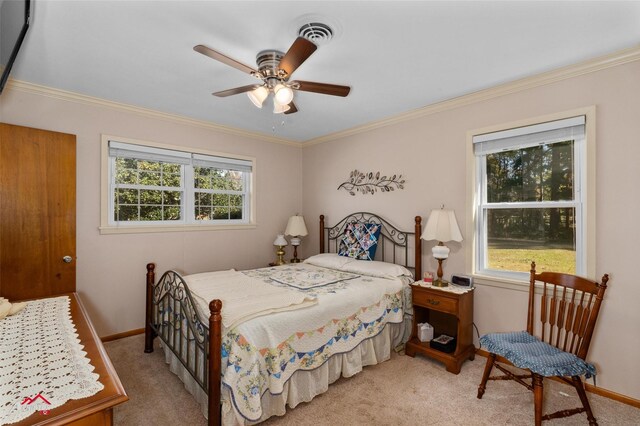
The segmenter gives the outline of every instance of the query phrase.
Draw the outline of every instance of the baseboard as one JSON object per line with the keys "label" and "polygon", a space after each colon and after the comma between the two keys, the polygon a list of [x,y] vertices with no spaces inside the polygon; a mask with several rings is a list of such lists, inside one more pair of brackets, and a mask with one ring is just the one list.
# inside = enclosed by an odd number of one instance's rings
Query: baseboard
{"label": "baseboard", "polygon": [[586,391],[591,392],[598,395],[603,396],[616,401],[638,408],[640,408],[640,400],[632,398],[622,394],[616,393],[616,392],[601,388],[588,383],[584,383]]}
{"label": "baseboard", "polygon": [[143,328],[139,328],[141,329],[136,329],[132,330],[107,336],[101,337],[101,341],[104,342],[102,343],[116,340],[123,338],[132,336],[144,333],[145,329]]}
{"label": "baseboard", "polygon": [[[599,387],[593,385],[588,383],[584,383],[586,391],[632,406],[640,409],[640,400],[632,398],[628,396],[624,395]],[[488,357],[489,353],[482,349],[476,349],[476,354],[484,357]],[[556,378],[550,378],[564,384],[567,384],[561,380]]]}

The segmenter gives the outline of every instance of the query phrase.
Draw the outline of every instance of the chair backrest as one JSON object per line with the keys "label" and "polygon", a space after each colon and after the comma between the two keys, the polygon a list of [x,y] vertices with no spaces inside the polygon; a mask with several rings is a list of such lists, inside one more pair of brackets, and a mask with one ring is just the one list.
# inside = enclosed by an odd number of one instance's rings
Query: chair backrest
{"label": "chair backrest", "polygon": [[[584,278],[563,273],[545,272],[537,274],[535,270],[536,264],[532,261],[530,275],[529,304],[528,310],[527,331],[534,336],[536,316],[538,316],[541,323],[540,333],[536,335],[542,340],[566,352],[570,352],[583,359],[586,358],[593,332],[609,277],[605,274],[600,283]],[[535,304],[535,282],[543,283],[539,314],[536,315]]]}

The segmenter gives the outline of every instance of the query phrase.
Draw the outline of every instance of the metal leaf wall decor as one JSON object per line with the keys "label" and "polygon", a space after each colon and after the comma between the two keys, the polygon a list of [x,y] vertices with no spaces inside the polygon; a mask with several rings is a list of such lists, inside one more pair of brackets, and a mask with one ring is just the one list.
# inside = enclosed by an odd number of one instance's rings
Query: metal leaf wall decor
{"label": "metal leaf wall decor", "polygon": [[405,180],[401,174],[389,176],[383,175],[379,172],[373,172],[365,173],[361,172],[356,169],[351,172],[348,180],[344,182],[337,188],[338,190],[343,189],[349,192],[350,195],[354,196],[358,193],[367,194],[373,194],[379,192],[388,192],[393,191],[396,189],[404,189]]}

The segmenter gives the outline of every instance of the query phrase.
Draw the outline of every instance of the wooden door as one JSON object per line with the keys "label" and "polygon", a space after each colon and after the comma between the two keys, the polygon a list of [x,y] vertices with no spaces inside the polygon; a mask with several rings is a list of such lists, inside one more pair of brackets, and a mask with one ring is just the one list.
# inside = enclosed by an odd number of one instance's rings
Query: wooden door
{"label": "wooden door", "polygon": [[71,135],[0,123],[0,295],[12,301],[53,295],[75,291],[76,259],[75,234],[76,214],[76,165],[75,136]]}

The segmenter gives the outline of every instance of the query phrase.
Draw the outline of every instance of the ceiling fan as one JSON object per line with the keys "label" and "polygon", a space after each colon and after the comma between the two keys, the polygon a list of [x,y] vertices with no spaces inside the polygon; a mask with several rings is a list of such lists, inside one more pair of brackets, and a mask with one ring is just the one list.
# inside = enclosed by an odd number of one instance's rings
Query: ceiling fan
{"label": "ceiling fan", "polygon": [[268,50],[262,51],[256,56],[257,70],[204,45],[198,45],[194,47],[195,51],[214,59],[248,74],[262,81],[262,84],[253,84],[234,88],[213,93],[214,96],[225,97],[246,92],[253,103],[260,109],[270,93],[274,93],[274,113],[292,114],[298,111],[293,99],[295,90],[345,97],[350,93],[350,87],[338,85],[298,80],[290,81],[291,76],[297,68],[313,54],[317,48],[316,44],[303,37],[298,37],[286,53],[275,50]]}

